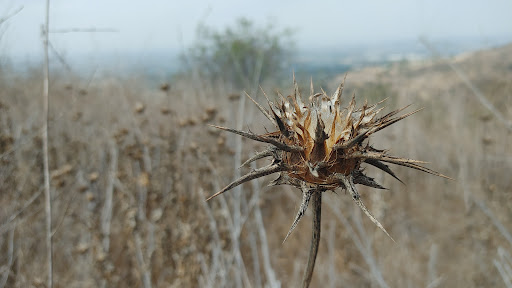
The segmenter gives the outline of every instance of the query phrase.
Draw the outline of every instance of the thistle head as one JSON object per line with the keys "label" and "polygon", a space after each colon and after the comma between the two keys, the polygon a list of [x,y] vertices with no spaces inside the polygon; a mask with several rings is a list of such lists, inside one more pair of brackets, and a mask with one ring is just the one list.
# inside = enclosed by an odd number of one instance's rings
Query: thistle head
{"label": "thistle head", "polygon": [[419,109],[399,116],[406,107],[381,115],[383,108],[379,106],[386,100],[370,105],[366,102],[357,107],[354,96],[348,101],[341,99],[345,80],[341,83],[333,95],[329,97],[323,90],[316,94],[311,82],[310,95],[305,101],[301,96],[297,83],[294,78],[294,93],[286,97],[279,95],[280,101],[271,102],[266,95],[269,107],[267,110],[247,95],[256,104],[259,109],[275,126],[276,131],[260,135],[218,126],[215,127],[261,142],[270,144],[265,150],[248,159],[243,165],[265,157],[272,157],[272,163],[265,167],[254,170],[231,183],[220,191],[208,198],[208,200],[245,182],[274,173],[279,173],[278,178],[271,182],[271,185],[287,184],[299,188],[303,194],[303,202],[286,238],[295,227],[307,208],[311,194],[339,188],[347,190],[357,204],[375,224],[387,234],[383,227],[366,208],[361,200],[355,184],[359,184],[379,189],[385,189],[372,178],[364,174],[364,165],[371,165],[385,172],[400,181],[386,163],[408,167],[442,177],[448,177],[422,166],[426,162],[392,156],[385,151],[377,149],[370,145],[368,139],[375,133],[421,110]]}

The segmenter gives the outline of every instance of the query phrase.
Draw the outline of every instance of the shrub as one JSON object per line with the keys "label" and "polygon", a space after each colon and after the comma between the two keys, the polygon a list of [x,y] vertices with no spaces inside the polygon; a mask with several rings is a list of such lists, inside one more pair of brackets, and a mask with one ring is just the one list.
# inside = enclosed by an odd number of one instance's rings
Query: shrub
{"label": "shrub", "polygon": [[202,77],[212,80],[221,80],[229,82],[238,88],[247,88],[253,83],[257,84],[269,79],[278,78],[289,64],[294,48],[292,37],[293,33],[288,29],[278,30],[271,22],[264,27],[257,27],[249,19],[242,18],[237,20],[233,27],[228,27],[223,31],[218,31],[203,24],[199,25],[196,36],[197,40],[181,57],[185,68],[185,72],[192,73],[197,73]]}

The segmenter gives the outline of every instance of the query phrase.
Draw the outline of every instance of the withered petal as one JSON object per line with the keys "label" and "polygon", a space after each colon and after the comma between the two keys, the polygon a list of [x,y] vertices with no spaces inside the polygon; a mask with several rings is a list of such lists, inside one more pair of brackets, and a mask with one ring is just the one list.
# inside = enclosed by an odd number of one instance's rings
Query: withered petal
{"label": "withered petal", "polygon": [[[305,187],[303,188],[302,189],[302,193],[303,195],[302,202],[300,206],[296,216],[286,236],[283,241],[283,243],[284,243],[295,228],[302,217],[305,213],[308,207],[308,205],[312,195],[315,191]],[[322,192],[315,192],[317,193],[321,193]]]}
{"label": "withered petal", "polygon": [[365,159],[364,162],[369,164],[387,173],[403,184],[405,185],[405,183],[395,175],[395,173],[385,164],[377,160],[373,159]]}
{"label": "withered petal", "polygon": [[248,181],[268,175],[288,169],[281,163],[277,164],[274,164],[257,169],[245,175],[234,181],[220,191],[209,197],[205,200],[207,201],[227,191]]}
{"label": "withered petal", "polygon": [[381,224],[371,213],[366,207],[362,201],[353,181],[353,177],[350,175],[347,176],[343,175],[339,175],[339,181],[340,179],[343,183],[345,187],[349,192],[351,195],[353,200],[361,209],[375,225],[381,229],[394,243],[396,241],[391,237],[387,231]]}
{"label": "withered petal", "polygon": [[266,149],[262,151],[258,152],[254,155],[245,161],[240,167],[240,168],[246,166],[251,163],[257,160],[267,157],[272,156],[276,153],[276,148],[273,146],[271,146]]}
{"label": "withered petal", "polygon": [[272,122],[277,126],[277,122],[276,124],[275,121],[266,109],[262,106],[256,101],[247,93],[245,93],[246,95],[257,107],[266,117],[268,119]]}
{"label": "withered petal", "polygon": [[291,152],[298,152],[303,151],[302,147],[296,145],[292,146],[285,144],[277,140],[268,137],[256,135],[257,134],[247,132],[225,127],[213,125],[209,125],[215,128],[230,132],[256,141],[268,143],[273,145],[281,150]]}
{"label": "withered petal", "polygon": [[384,187],[377,183],[374,179],[374,178],[368,176],[362,173],[361,171],[357,170],[353,172],[354,185],[355,184],[359,184],[374,188],[387,190],[388,189]]}

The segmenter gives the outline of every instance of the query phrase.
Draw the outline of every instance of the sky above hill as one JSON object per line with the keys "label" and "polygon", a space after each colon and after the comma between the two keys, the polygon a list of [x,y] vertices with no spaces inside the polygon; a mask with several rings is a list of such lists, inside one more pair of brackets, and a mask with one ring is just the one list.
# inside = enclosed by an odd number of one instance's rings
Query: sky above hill
{"label": "sky above hill", "polygon": [[[465,0],[444,1],[440,0],[424,1],[313,1],[238,1],[234,0],[218,1],[193,0],[177,1],[154,0],[146,1],[112,0],[107,1],[89,0],[55,0],[50,2],[50,30],[81,28],[111,28],[119,32],[87,33],[83,32],[63,33],[52,33],[50,37],[53,47],[64,54],[108,52],[119,52],[178,51],[194,42],[196,25],[200,22],[212,27],[223,28],[234,23],[237,18],[244,17],[262,25],[272,20],[278,27],[289,27],[295,30],[296,45],[303,49],[377,43],[417,38],[422,35],[431,38],[468,37],[479,38],[483,42],[490,38],[502,37],[512,40],[512,1],[506,0],[477,1]],[[0,15],[6,16],[23,7],[21,11],[1,25],[0,52],[5,55],[42,55],[41,26],[44,21],[45,0],[0,0]]]}

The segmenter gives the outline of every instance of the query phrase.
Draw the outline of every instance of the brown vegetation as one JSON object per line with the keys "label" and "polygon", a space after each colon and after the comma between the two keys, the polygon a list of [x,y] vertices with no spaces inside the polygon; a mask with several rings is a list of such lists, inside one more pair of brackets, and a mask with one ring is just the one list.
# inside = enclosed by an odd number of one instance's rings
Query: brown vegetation
{"label": "brown vegetation", "polygon": [[[301,200],[300,192],[285,186],[265,188],[270,179],[255,181],[206,204],[205,199],[244,172],[236,170],[239,155],[251,156],[261,145],[242,142],[243,151],[237,151],[236,138],[209,127],[208,123],[234,127],[243,120],[255,133],[263,133],[267,120],[248,102],[242,119],[238,113],[242,97],[228,97],[236,92],[223,85],[213,86],[199,79],[181,80],[165,87],[150,87],[141,79],[122,80],[111,78],[89,80],[54,74],[50,86],[49,154],[53,203],[54,282],[56,287],[223,287],[277,285],[295,287],[306,264],[310,234],[309,222],[302,221],[284,245],[282,241]],[[367,168],[387,190],[360,189],[361,197],[397,243],[393,242],[361,214],[346,193],[325,193],[321,241],[312,287],[366,286],[389,287],[497,287],[505,285],[497,267],[505,264],[507,251],[512,251],[512,221],[511,134],[475,97],[455,73],[443,62],[397,64],[391,67],[366,69],[348,73],[346,93],[356,89],[356,99],[390,97],[389,110],[410,104],[427,109],[389,128],[388,134],[375,133],[373,142],[397,155],[429,161],[435,169],[456,178],[456,182],[397,167],[395,173],[408,185],[403,185],[376,169]],[[44,286],[46,274],[45,228],[41,142],[42,122],[41,78],[38,74],[22,77],[3,72],[0,81],[0,234],[0,285],[7,287]],[[508,46],[451,60],[508,120],[512,117],[512,48]],[[337,78],[325,91],[334,91],[341,78]],[[281,90],[286,95],[293,91]]]}

